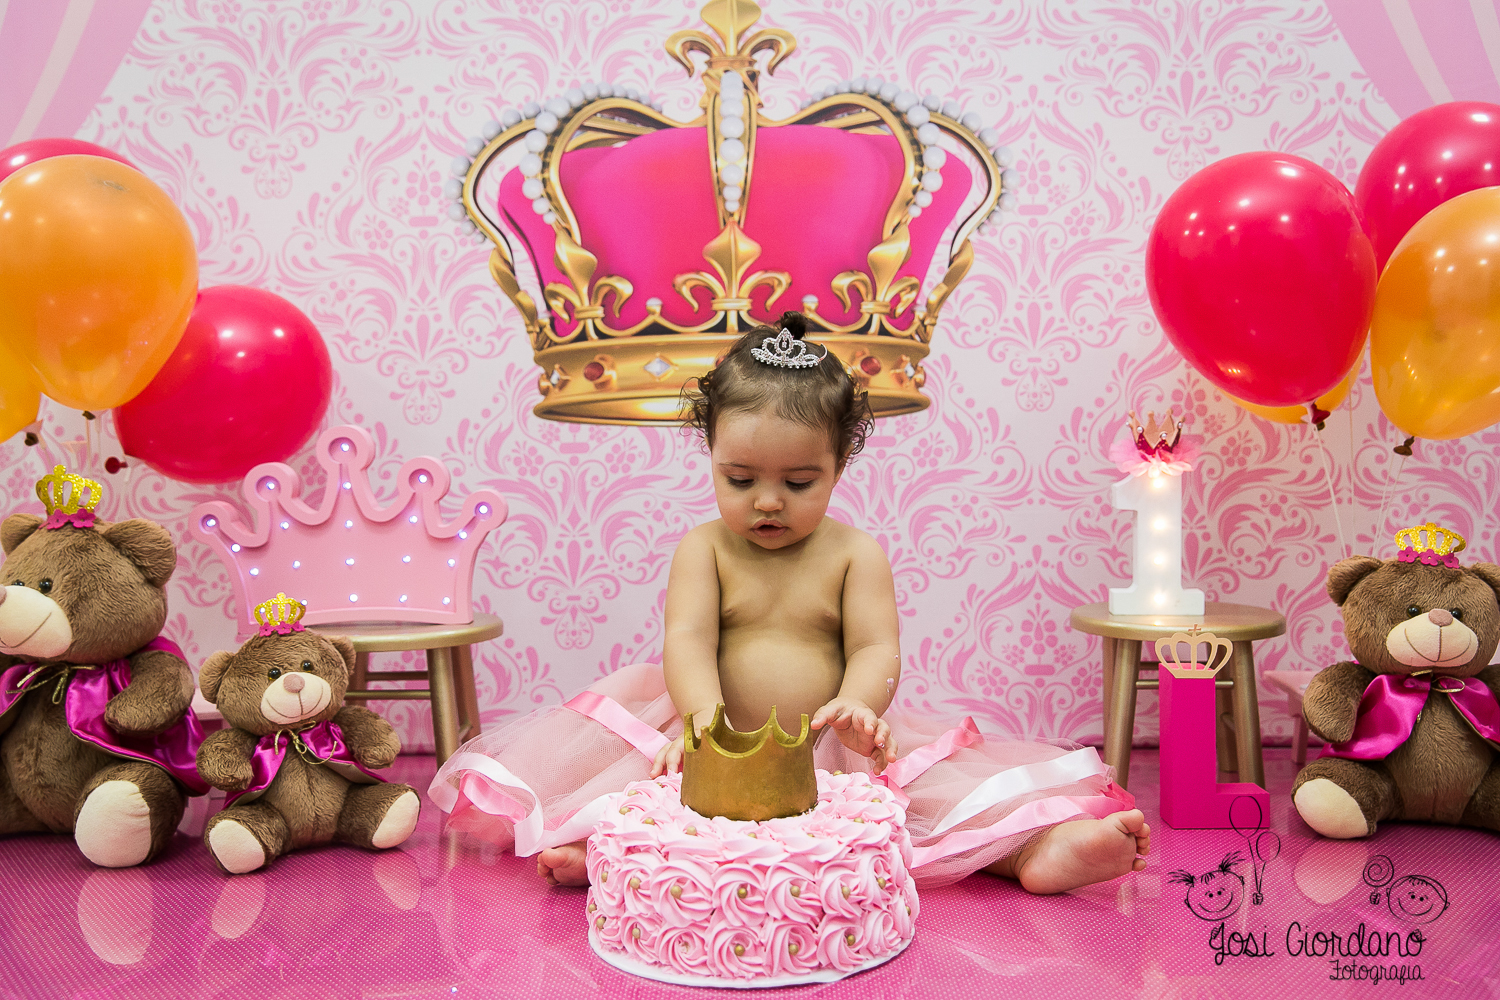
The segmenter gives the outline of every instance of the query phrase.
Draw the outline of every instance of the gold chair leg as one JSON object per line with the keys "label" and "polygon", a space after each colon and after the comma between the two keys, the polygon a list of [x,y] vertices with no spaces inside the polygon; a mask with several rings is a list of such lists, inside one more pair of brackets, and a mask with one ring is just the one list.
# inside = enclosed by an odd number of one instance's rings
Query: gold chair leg
{"label": "gold chair leg", "polygon": [[[354,668],[348,686],[348,690],[366,690],[369,656],[367,652],[356,652]],[[367,706],[368,699],[362,698],[346,698],[346,703]]]}
{"label": "gold chair leg", "polygon": [[471,739],[481,732],[480,715],[472,656],[472,645],[454,646],[454,674],[460,720],[459,737],[461,742]]}
{"label": "gold chair leg", "polygon": [[[1215,741],[1218,769],[1221,775],[1227,773],[1237,773],[1239,769],[1233,710],[1233,696],[1230,688],[1218,687],[1215,692],[1216,737]],[[1219,673],[1218,680],[1233,680],[1236,676],[1236,664],[1232,655],[1231,660]]]}
{"label": "gold chair leg", "polygon": [[1115,663],[1109,736],[1105,748],[1105,761],[1116,769],[1116,782],[1123,787],[1128,787],[1130,759],[1135,717],[1137,689],[1136,685],[1140,664],[1141,641],[1136,640],[1116,640],[1114,645]]}
{"label": "gold chair leg", "polygon": [[1246,641],[1234,642],[1233,659],[1236,673],[1233,694],[1235,730],[1239,768],[1239,779],[1265,787],[1264,765],[1258,706],[1257,678],[1251,642]]}
{"label": "gold chair leg", "polygon": [[436,761],[439,767],[455,752],[459,745],[453,669],[453,653],[451,648],[436,648],[427,650],[428,675],[429,679]]}
{"label": "gold chair leg", "polygon": [[1103,707],[1102,716],[1103,746],[1108,747],[1110,738],[1115,664],[1115,648],[1116,640],[1110,637],[1101,637],[1103,688]]}

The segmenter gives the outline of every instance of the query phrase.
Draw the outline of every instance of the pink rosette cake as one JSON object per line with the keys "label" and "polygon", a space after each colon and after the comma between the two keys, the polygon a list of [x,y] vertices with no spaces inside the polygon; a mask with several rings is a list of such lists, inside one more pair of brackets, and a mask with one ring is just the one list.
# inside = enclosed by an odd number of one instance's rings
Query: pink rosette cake
{"label": "pink rosette cake", "polygon": [[676,984],[757,987],[832,981],[888,961],[910,944],[919,905],[914,881],[908,872],[912,851],[904,811],[893,792],[861,773],[835,774],[817,771],[817,806],[801,815],[758,821],[706,818],[681,804],[678,774],[633,783],[612,799],[587,846],[589,932],[591,945],[604,961],[635,975]]}

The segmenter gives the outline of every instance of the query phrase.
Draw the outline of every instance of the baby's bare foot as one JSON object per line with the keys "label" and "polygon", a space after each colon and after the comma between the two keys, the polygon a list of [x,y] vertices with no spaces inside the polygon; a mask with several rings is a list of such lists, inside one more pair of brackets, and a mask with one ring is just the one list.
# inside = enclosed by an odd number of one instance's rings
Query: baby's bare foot
{"label": "baby's bare foot", "polygon": [[580,841],[558,847],[543,850],[538,856],[537,870],[539,875],[543,876],[550,885],[580,886],[589,884],[586,867],[586,850],[584,841]]}
{"label": "baby's bare foot", "polygon": [[1035,894],[1053,894],[1112,879],[1147,866],[1143,856],[1149,853],[1150,829],[1141,810],[1129,810],[1098,819],[1079,820],[1059,824],[1025,847],[1012,858],[1004,859],[989,870],[1018,879],[1026,890]]}

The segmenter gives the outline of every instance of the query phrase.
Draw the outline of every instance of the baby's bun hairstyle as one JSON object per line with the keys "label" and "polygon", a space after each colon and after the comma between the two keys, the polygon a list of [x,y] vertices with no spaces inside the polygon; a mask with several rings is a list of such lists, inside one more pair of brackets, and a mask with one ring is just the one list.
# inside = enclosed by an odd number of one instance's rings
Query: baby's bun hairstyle
{"label": "baby's bun hairstyle", "polygon": [[[874,421],[865,390],[859,389],[839,359],[831,352],[815,367],[787,368],[761,363],[750,352],[785,329],[797,340],[804,340],[807,320],[800,312],[788,311],[772,326],[757,326],[738,340],[706,375],[688,381],[682,392],[685,424],[702,432],[709,446],[713,446],[717,421],[723,414],[736,411],[757,412],[769,407],[777,416],[829,433],[839,469],[863,447]],[[807,349],[816,355],[822,348],[812,344]]]}

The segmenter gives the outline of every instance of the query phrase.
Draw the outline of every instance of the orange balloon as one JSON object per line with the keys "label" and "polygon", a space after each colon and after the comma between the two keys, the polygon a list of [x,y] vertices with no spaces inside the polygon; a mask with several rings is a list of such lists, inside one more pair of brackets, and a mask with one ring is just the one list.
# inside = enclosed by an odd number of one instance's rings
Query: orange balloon
{"label": "orange balloon", "polygon": [[40,401],[40,391],[32,380],[31,369],[0,338],[0,441],[6,439],[37,419]]}
{"label": "orange balloon", "polygon": [[[1291,424],[1307,423],[1310,415],[1307,405],[1277,407],[1255,404],[1230,396],[1231,399],[1244,409],[1269,420],[1280,423]],[[1333,411],[1344,401],[1358,377],[1361,368],[1361,364],[1356,364],[1338,384],[1316,400],[1315,404],[1320,410]]]}
{"label": "orange balloon", "polygon": [[1405,433],[1424,439],[1453,439],[1473,433],[1500,421],[1500,186],[1466,192],[1437,206],[1410,228],[1393,253],[1379,282],[1371,331],[1371,353],[1374,388],[1383,412]]}
{"label": "orange balloon", "polygon": [[0,335],[30,366],[41,391],[69,408],[99,410],[123,404],[142,391],[170,356],[185,328],[197,294],[197,264],[194,238],[181,212],[161,189],[132,167],[100,157],[69,154],[27,164],[0,183]]}

